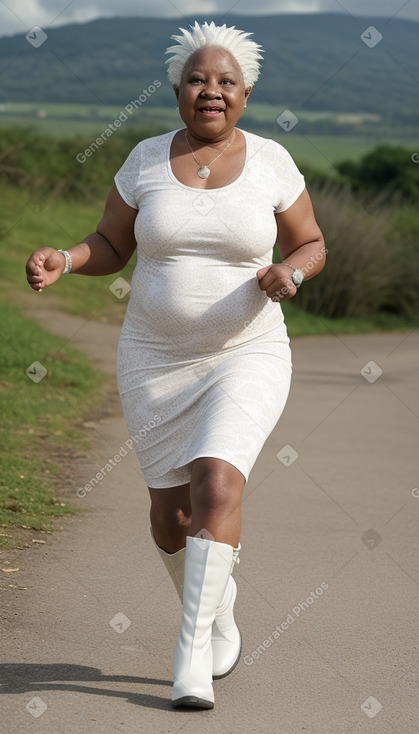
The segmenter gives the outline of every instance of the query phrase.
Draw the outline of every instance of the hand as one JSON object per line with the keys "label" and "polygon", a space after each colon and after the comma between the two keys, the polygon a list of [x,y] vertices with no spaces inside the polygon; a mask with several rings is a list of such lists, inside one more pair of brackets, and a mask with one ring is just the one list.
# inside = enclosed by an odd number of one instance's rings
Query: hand
{"label": "hand", "polygon": [[291,276],[291,270],[286,265],[278,264],[274,264],[264,267],[257,271],[257,275],[260,287],[272,301],[277,302],[287,300],[293,297],[297,293],[297,288],[292,281]]}
{"label": "hand", "polygon": [[26,270],[27,280],[29,284],[34,290],[39,292],[56,281],[62,274],[65,264],[65,259],[64,255],[53,248],[49,247],[45,247],[36,251],[31,255],[26,264]]}

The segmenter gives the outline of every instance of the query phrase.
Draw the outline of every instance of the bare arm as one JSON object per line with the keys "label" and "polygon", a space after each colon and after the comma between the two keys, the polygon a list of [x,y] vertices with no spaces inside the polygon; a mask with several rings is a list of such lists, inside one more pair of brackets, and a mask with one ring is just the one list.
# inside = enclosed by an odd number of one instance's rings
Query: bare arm
{"label": "bare arm", "polygon": [[[294,267],[302,270],[306,281],[321,271],[325,263],[326,253],[324,239],[316,221],[310,197],[306,189],[305,189],[294,204],[285,211],[276,215],[277,229],[277,239],[276,246],[283,262],[285,261]],[[261,289],[266,291],[267,296],[276,300],[286,300],[294,296],[297,290],[291,279],[292,272],[290,268],[283,264],[274,264],[261,269],[257,272]]]}
{"label": "bare arm", "polygon": [[[79,244],[68,250],[73,260],[72,272],[87,275],[98,276],[111,274],[120,271],[127,263],[135,250],[136,244],[134,233],[134,226],[137,210],[127,205],[113,184],[106,201],[104,212],[95,233],[90,234]],[[33,289],[39,291],[56,281],[61,276],[65,263],[65,257],[53,247],[44,247],[33,253],[26,264],[27,280]]]}

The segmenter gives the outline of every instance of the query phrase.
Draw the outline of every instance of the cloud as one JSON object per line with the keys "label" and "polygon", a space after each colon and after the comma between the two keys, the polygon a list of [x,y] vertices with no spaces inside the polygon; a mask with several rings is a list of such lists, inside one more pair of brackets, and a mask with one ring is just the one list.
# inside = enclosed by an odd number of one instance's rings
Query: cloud
{"label": "cloud", "polygon": [[71,3],[67,0],[0,0],[0,35],[7,35],[25,33],[35,25],[47,28],[77,22],[81,23],[101,17],[171,17],[179,20],[179,25],[185,16],[203,15],[216,20],[225,16],[226,23],[232,13],[247,15],[265,15],[285,13],[310,13],[327,12],[346,13],[356,17],[360,16],[408,18],[419,21],[419,3],[405,0],[381,0],[380,4],[373,0],[257,0],[239,0],[234,5],[234,0],[202,0],[198,3],[194,0],[155,0],[151,3],[147,0],[119,0],[117,7],[114,0],[89,1],[75,0]]}

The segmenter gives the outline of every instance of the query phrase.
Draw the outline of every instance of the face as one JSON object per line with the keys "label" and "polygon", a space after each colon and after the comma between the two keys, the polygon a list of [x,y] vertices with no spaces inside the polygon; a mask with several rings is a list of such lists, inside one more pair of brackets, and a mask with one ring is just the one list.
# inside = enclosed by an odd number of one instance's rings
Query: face
{"label": "face", "polygon": [[250,93],[251,87],[245,88],[241,69],[234,57],[224,48],[217,46],[211,46],[199,50],[192,54],[185,65],[182,76],[180,86],[174,85],[174,89],[178,102],[180,115],[189,131],[198,139],[215,141],[224,139],[231,133],[242,113],[246,100]]}

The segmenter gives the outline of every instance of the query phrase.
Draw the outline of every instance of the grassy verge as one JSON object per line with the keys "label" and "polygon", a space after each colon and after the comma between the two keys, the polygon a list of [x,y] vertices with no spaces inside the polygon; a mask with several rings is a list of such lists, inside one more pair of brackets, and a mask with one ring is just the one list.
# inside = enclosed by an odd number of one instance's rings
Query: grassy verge
{"label": "grassy verge", "polygon": [[[45,244],[66,248],[94,229],[100,218],[103,204],[65,202],[60,199],[40,200],[26,192],[10,186],[1,186],[0,193],[3,205],[0,222],[2,285],[0,304],[2,327],[0,378],[0,408],[3,419],[1,429],[3,451],[0,458],[0,549],[17,546],[28,529],[49,532],[54,530],[54,518],[75,512],[77,508],[67,501],[68,492],[65,488],[70,460],[76,450],[87,448],[82,422],[86,412],[99,405],[104,395],[105,378],[91,366],[87,357],[67,346],[62,346],[63,340],[42,329],[37,322],[23,315],[18,307],[25,295],[35,313],[38,299],[72,313],[104,321],[122,321],[127,299],[118,300],[108,288],[115,278],[63,278],[58,285],[38,295],[32,292],[26,282],[24,267],[27,258],[33,250]],[[25,372],[35,362],[39,362],[48,372],[37,384]]]}
{"label": "grassy verge", "polygon": [[329,318],[316,316],[298,307],[298,294],[294,299],[283,303],[282,306],[289,336],[293,338],[311,335],[355,334],[376,332],[407,331],[419,327],[419,318],[408,320],[393,314],[380,314],[374,317],[361,319],[357,318]]}
{"label": "grassy verge", "polygon": [[[63,344],[63,340],[46,332],[33,320],[21,314],[17,308],[2,302],[2,353],[0,377],[0,409],[2,417],[2,453],[0,459],[0,548],[12,547],[16,542],[15,528],[29,528],[34,530],[53,531],[55,518],[75,511],[75,507],[65,501],[60,486],[65,462],[69,460],[69,447],[86,448],[86,442],[81,426],[86,409],[98,403],[103,378],[93,369],[85,356]],[[31,368],[34,362],[40,363]]]}

